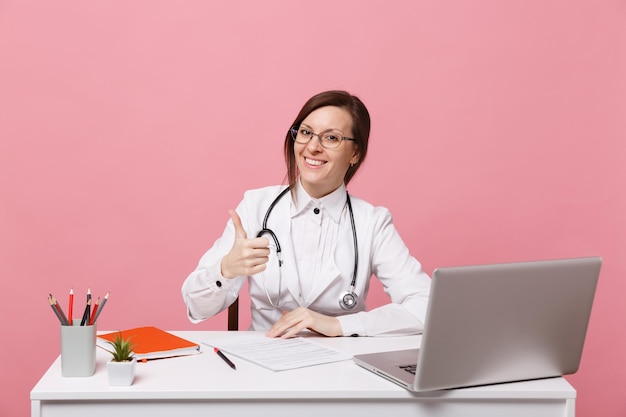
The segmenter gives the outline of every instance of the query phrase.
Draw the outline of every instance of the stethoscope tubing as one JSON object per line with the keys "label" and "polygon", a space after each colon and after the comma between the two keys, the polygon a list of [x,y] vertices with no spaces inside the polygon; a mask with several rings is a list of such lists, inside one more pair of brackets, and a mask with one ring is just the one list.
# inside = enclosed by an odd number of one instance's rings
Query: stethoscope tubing
{"label": "stethoscope tubing", "polygon": [[[350,285],[350,289],[339,298],[339,303],[342,309],[347,310],[351,310],[355,308],[358,303],[358,297],[354,291],[356,286],[358,262],[358,241],[357,237],[353,211],[349,194],[346,192],[346,202],[348,209],[353,237],[354,251],[354,266],[352,278]],[[287,187],[275,198],[268,208],[264,217],[261,230],[257,233],[257,237],[261,237],[268,233],[276,245],[277,259],[278,257],[279,268],[282,267],[282,250],[277,236],[267,225],[270,214],[276,205],[286,193],[290,191],[290,187]],[[282,281],[279,277],[278,298],[276,304],[272,301],[266,288],[265,287],[266,295],[271,305],[278,308],[278,304],[280,300]]]}

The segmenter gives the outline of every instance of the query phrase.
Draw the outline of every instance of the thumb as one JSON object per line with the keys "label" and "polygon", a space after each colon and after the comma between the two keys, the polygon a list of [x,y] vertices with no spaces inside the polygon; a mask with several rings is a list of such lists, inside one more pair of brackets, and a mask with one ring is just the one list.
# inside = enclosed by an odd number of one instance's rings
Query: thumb
{"label": "thumb", "polygon": [[247,238],[247,234],[242,225],[241,219],[240,218],[236,211],[231,209],[229,213],[233,222],[235,230],[235,238],[241,238],[245,239]]}

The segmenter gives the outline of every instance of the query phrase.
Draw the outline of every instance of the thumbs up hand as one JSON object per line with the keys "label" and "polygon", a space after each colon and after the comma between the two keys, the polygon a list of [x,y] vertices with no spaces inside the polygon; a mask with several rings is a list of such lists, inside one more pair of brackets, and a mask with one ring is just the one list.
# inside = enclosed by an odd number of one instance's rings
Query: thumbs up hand
{"label": "thumbs up hand", "polygon": [[266,269],[266,264],[269,260],[270,249],[269,248],[269,239],[262,237],[248,239],[240,218],[235,210],[228,210],[235,229],[235,237],[233,245],[230,251],[222,258],[221,265],[221,270],[222,276],[230,279],[239,276],[246,276],[256,274]]}

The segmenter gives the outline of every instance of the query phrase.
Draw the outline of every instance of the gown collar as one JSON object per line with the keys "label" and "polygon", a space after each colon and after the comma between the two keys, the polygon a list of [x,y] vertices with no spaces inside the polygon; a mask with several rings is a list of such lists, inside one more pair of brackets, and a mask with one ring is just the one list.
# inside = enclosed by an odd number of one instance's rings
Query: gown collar
{"label": "gown collar", "polygon": [[321,198],[315,199],[309,196],[302,186],[299,178],[296,185],[296,198],[294,202],[292,199],[291,212],[291,217],[293,218],[299,216],[309,208],[317,207],[324,210],[330,217],[334,221],[338,223],[340,222],[342,212],[346,204],[347,192],[345,185],[342,183],[336,190]]}

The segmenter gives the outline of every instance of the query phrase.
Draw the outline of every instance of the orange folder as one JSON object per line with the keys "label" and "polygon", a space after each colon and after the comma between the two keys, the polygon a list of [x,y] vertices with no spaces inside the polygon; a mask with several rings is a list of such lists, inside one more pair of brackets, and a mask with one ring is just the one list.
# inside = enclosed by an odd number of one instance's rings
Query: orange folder
{"label": "orange folder", "polygon": [[145,360],[195,354],[200,352],[200,346],[196,343],[187,340],[155,327],[150,326],[135,328],[98,335],[97,340],[97,345],[102,348],[110,352],[111,347],[108,341],[113,341],[116,335],[121,334],[125,338],[129,338],[134,345],[133,350],[134,354],[138,361]]}

